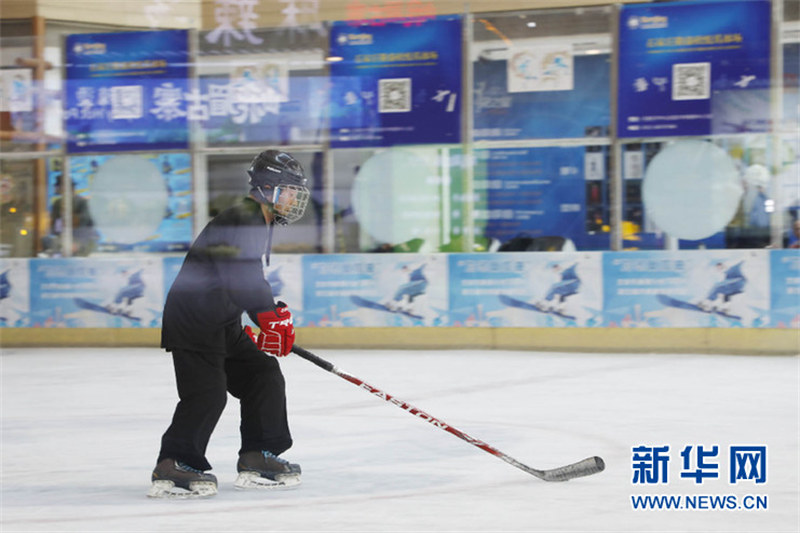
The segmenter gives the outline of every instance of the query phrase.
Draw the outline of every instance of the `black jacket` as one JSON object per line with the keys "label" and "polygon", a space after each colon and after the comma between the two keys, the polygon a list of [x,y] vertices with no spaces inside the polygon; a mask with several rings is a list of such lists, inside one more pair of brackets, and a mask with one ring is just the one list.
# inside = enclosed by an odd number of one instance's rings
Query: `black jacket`
{"label": "black jacket", "polygon": [[268,259],[268,227],[258,203],[246,197],[242,202],[222,212],[208,223],[192,245],[167,296],[162,322],[161,346],[167,350],[184,349],[208,352],[222,352],[241,335],[241,314],[246,311],[253,317],[257,313],[274,309],[275,305],[272,289],[265,278],[263,258]]}

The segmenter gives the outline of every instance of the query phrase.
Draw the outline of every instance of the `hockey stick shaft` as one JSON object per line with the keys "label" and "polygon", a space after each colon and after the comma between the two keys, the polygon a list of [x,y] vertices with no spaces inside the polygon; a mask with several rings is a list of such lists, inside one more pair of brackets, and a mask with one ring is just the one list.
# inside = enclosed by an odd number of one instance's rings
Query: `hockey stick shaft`
{"label": "hockey stick shaft", "polygon": [[442,429],[492,455],[540,479],[547,481],[564,481],[601,472],[605,467],[603,460],[599,457],[594,456],[572,464],[547,470],[541,470],[529,467],[488,444],[467,434],[418,408],[389,394],[338,368],[334,365],[298,345],[293,345],[292,352],[321,368],[342,378],[353,384],[425,421],[438,428]]}

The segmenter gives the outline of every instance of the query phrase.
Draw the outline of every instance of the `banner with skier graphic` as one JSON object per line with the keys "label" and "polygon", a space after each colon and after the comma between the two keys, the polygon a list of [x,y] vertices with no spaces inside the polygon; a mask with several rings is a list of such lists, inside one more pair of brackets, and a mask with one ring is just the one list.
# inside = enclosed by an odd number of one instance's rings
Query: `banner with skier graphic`
{"label": "banner with skier graphic", "polygon": [[768,252],[764,250],[740,251],[713,251],[699,253],[695,251],[655,252],[619,252],[603,254],[604,314],[605,326],[614,327],[764,327],[769,323],[770,303]]}
{"label": "banner with skier graphic", "polygon": [[31,326],[30,313],[30,289],[29,260],[18,258],[1,258],[0,263],[0,327],[26,327]]}
{"label": "banner with skier graphic", "polygon": [[[276,254],[263,270],[277,300],[283,300],[291,307],[297,327],[515,327],[800,328],[800,250],[773,250],[647,251],[619,252],[519,252],[456,254]],[[0,327],[43,327],[158,328],[167,294],[183,262],[183,255],[164,257],[104,258],[0,259]]]}
{"label": "banner with skier graphic", "polygon": [[[264,267],[264,275],[271,288],[275,301],[284,301],[292,311],[295,327],[302,327],[306,325],[306,315],[304,311],[304,277],[298,274],[303,270],[303,255],[297,254],[276,254],[270,257],[270,264]],[[245,317],[246,322],[250,317]]]}
{"label": "banner with skier graphic", "polygon": [[303,257],[304,300],[303,323],[309,326],[333,327],[352,326],[394,326],[399,327],[447,325],[447,285],[441,281],[447,279],[447,255],[389,254],[360,255],[308,255]]}
{"label": "banner with skier graphic", "polygon": [[76,258],[68,259],[33,259],[30,263],[30,295],[31,325],[35,327],[116,327],[120,328],[159,327],[164,303],[162,278],[163,270],[161,258],[116,259]]}
{"label": "banner with skier graphic", "polygon": [[800,250],[793,249],[791,250],[773,250],[770,255],[771,300],[771,326],[781,328],[792,328],[800,330]]}
{"label": "banner with skier graphic", "polygon": [[599,254],[585,253],[537,253],[514,252],[497,254],[455,254],[449,256],[450,267],[449,284],[451,325],[470,327],[589,327],[601,325],[602,317],[602,274]]}

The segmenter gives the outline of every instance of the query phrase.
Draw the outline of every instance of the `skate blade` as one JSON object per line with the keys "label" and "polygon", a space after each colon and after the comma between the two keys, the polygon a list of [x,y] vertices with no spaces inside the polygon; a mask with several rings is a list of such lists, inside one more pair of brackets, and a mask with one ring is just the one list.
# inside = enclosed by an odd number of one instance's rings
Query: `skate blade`
{"label": "skate blade", "polygon": [[295,474],[277,475],[275,480],[264,477],[255,472],[240,472],[233,486],[238,489],[250,489],[273,490],[290,489],[295,487],[301,483],[300,474]]}
{"label": "skate blade", "polygon": [[181,487],[176,487],[172,481],[159,480],[161,481],[154,481],[147,495],[149,498],[170,499],[193,499],[208,498],[217,494],[217,488],[216,484],[209,482],[196,482],[190,483],[190,491]]}

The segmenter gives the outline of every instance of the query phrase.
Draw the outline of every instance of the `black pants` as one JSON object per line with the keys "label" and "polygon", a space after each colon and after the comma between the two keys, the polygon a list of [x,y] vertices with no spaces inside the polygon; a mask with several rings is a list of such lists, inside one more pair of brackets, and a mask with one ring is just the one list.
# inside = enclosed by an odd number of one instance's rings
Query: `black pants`
{"label": "black pants", "polygon": [[267,450],[277,455],[291,447],[292,441],[288,426],[285,393],[285,382],[277,360],[261,352],[243,332],[230,340],[226,354],[199,352],[175,349],[172,353],[179,398],[171,424],[163,436],[158,461],[169,457],[201,470],[211,469],[205,454],[210,437],[225,407],[228,392],[240,401],[241,452]]}

